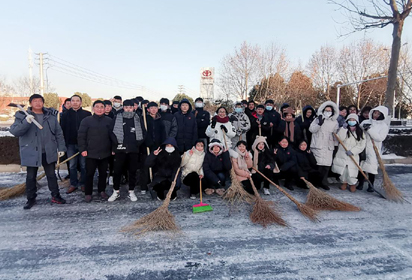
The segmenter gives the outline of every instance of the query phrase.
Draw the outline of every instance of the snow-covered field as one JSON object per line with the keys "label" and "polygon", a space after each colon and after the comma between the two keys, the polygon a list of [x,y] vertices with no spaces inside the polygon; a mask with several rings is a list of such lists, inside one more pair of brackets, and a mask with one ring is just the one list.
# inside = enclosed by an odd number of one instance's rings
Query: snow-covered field
{"label": "snow-covered field", "polygon": [[14,136],[8,131],[0,131],[0,137],[10,136]]}
{"label": "snow-covered field", "polygon": [[[170,209],[182,229],[181,236],[172,236],[162,233],[150,233],[139,239],[119,232],[121,228],[155,209],[160,203],[140,194],[136,203],[130,202],[127,198],[111,203],[96,200],[89,204],[84,203],[80,192],[66,195],[69,205],[50,205],[46,182],[42,180],[37,205],[29,212],[22,209],[25,199],[21,198],[0,202],[0,279],[204,279],[406,279],[412,279],[412,208],[410,204],[395,204],[365,191],[353,193],[339,190],[335,184],[329,194],[362,207],[362,212],[321,212],[319,223],[313,223],[300,214],[292,202],[272,187],[272,196],[263,198],[274,200],[281,206],[283,218],[288,222],[289,227],[271,226],[265,229],[251,223],[248,216],[250,208],[244,205],[236,212],[229,213],[229,207],[218,197],[207,198],[205,202],[211,204],[215,211],[198,214],[191,214],[191,206],[196,203],[181,192],[178,200],[171,202]],[[412,193],[410,181],[412,174],[412,165],[388,166],[388,171],[395,184],[411,202]],[[0,186],[10,186],[24,181],[24,174],[5,174],[0,177]],[[307,190],[296,189],[290,193],[300,201],[304,202]]]}

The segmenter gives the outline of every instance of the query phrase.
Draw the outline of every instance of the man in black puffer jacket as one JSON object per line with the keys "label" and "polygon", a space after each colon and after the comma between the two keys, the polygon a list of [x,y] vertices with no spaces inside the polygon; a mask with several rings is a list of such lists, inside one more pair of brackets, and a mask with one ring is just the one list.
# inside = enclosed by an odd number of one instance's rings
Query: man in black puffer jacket
{"label": "man in black puffer jacket", "polygon": [[176,117],[172,114],[170,109],[169,108],[169,99],[165,98],[161,98],[160,101],[160,110],[159,112],[161,116],[165,128],[166,136],[167,137],[177,138],[176,137],[178,129],[178,125],[176,119]]}
{"label": "man in black puffer jacket", "polygon": [[204,103],[202,98],[198,97],[195,101],[195,109],[193,112],[196,118],[198,133],[198,139],[203,141],[204,142],[204,146],[206,147],[208,143],[208,138],[205,133],[207,128],[210,123],[210,114],[208,111],[204,110]]}
{"label": "man in black puffer jacket", "polygon": [[178,132],[176,138],[179,151],[182,154],[193,147],[195,143],[198,138],[198,134],[197,123],[196,119],[192,112],[192,108],[190,102],[186,99],[182,99],[179,105],[179,111],[173,115],[176,117],[178,128]]}
{"label": "man in black puffer jacket", "polygon": [[79,150],[82,156],[86,158],[86,170],[85,199],[86,202],[91,202],[92,198],[93,184],[93,179],[96,168],[98,168],[99,173],[98,190],[102,199],[107,200],[109,196],[105,193],[107,172],[109,157],[113,154],[111,153],[112,147],[112,140],[114,136],[111,130],[112,119],[104,115],[105,105],[103,101],[98,100],[93,103],[93,107],[94,115],[87,117],[81,122],[78,134],[78,138]]}

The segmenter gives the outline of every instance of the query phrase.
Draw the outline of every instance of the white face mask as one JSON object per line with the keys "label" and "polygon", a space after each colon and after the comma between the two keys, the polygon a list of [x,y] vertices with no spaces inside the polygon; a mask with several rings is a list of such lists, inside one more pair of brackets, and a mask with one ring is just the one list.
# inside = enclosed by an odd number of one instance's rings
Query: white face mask
{"label": "white face mask", "polygon": [[165,147],[166,152],[171,153],[175,151],[175,148],[173,147]]}
{"label": "white face mask", "polygon": [[196,102],[195,105],[196,108],[203,108],[204,104],[203,106],[203,102]]}
{"label": "white face mask", "polygon": [[161,112],[162,111],[166,111],[168,108],[168,106],[166,105],[160,105]]}
{"label": "white face mask", "polygon": [[325,118],[328,118],[332,116],[332,112],[326,112],[326,110],[323,114]]}
{"label": "white face mask", "polygon": [[113,105],[114,107],[119,108],[121,105],[122,104],[118,102],[114,102]]}

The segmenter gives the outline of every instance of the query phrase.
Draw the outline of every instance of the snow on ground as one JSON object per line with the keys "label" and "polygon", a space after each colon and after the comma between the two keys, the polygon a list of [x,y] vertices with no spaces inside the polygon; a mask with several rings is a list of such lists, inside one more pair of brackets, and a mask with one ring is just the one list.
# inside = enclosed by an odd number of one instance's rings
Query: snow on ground
{"label": "snow on ground", "polygon": [[0,131],[0,137],[10,136],[13,137],[13,135],[8,131]]}
{"label": "snow on ground", "polygon": [[[21,198],[0,202],[0,279],[201,279],[403,279],[412,279],[412,208],[410,204],[393,203],[365,191],[353,193],[339,190],[335,184],[329,194],[362,207],[362,212],[321,212],[319,223],[313,223],[300,214],[290,200],[271,187],[272,196],[263,198],[276,201],[282,210],[282,215],[290,227],[271,226],[265,229],[249,221],[250,207],[241,206],[238,211],[229,212],[228,206],[215,195],[204,200],[215,209],[211,212],[191,214],[191,206],[197,202],[188,199],[186,193],[179,192],[179,199],[170,203],[169,208],[182,230],[181,235],[173,236],[163,233],[150,233],[138,239],[119,232],[121,228],[155,209],[162,204],[138,193],[138,202],[131,202],[123,195],[122,200],[111,203],[95,200],[89,204],[84,203],[80,191],[66,196],[69,205],[51,205],[45,179],[40,182],[43,187],[39,190],[38,205],[26,212],[22,209],[25,199]],[[406,166],[388,166],[387,170],[394,183],[411,202],[412,191],[409,183],[412,173],[412,165]],[[290,193],[300,201],[304,202],[307,190],[296,189]],[[13,179],[18,183],[24,181],[24,174],[10,175],[4,175],[7,180]],[[378,177],[376,185],[381,183]]]}
{"label": "snow on ground", "polygon": [[381,158],[385,160],[394,159],[403,159],[406,157],[400,156],[395,155],[397,154],[391,153],[389,154],[381,155]]}

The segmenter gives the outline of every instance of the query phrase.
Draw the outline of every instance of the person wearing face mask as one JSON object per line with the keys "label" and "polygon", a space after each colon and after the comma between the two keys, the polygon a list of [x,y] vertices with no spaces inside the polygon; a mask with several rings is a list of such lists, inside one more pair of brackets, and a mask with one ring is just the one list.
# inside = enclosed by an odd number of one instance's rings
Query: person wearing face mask
{"label": "person wearing face mask", "polygon": [[250,148],[256,137],[253,138],[253,130],[252,123],[255,119],[255,117],[253,117],[253,114],[255,114],[255,107],[256,105],[254,101],[252,100],[251,100],[247,103],[247,107],[245,109],[245,113],[249,118],[249,122],[250,120],[251,127],[247,133],[246,134],[246,141],[248,144],[248,148]]}
{"label": "person wearing face mask", "polygon": [[312,134],[309,129],[310,125],[315,118],[316,118],[316,114],[314,109],[312,106],[308,105],[302,108],[302,115],[296,118],[296,122],[299,126],[301,130],[302,137],[310,147],[311,142]]}
{"label": "person wearing face mask", "polygon": [[[380,154],[382,147],[382,143],[388,135],[390,124],[390,117],[388,117],[388,108],[383,106],[378,106],[378,107],[371,109],[369,113],[369,119],[363,121],[360,125],[363,130],[364,130],[366,138],[366,155],[365,159],[361,163],[361,167],[364,172],[368,174],[368,178],[371,183],[374,184],[375,176],[378,172],[379,163],[371,140],[373,140]],[[366,178],[359,176],[359,183],[357,189],[362,190]],[[373,192],[373,189],[369,186],[367,190],[369,192]]]}
{"label": "person wearing face mask", "polygon": [[278,133],[287,137],[290,143],[294,145],[299,142],[302,138],[302,131],[298,123],[295,119],[295,117],[294,110],[290,107],[289,107],[284,110],[283,114],[283,118],[281,119],[277,128]]}
{"label": "person wearing face mask", "polygon": [[[207,127],[206,131],[206,135],[210,138],[210,142],[215,139],[219,140],[223,145],[226,149],[230,149],[232,144],[231,140],[236,134],[235,129],[232,125],[229,119],[226,108],[222,107],[219,107],[216,112],[216,115],[212,119],[211,124]],[[222,134],[225,133],[225,136]],[[226,139],[226,144],[225,142]]]}
{"label": "person wearing face mask", "polygon": [[166,137],[171,137],[176,138],[177,133],[178,129],[178,126],[176,118],[171,112],[169,108],[169,99],[165,98],[161,98],[160,101],[160,110],[159,112],[161,116],[164,126],[166,133]]}
{"label": "person wearing face mask", "polygon": [[275,161],[279,168],[281,172],[274,174],[274,182],[279,186],[279,179],[285,179],[284,187],[290,190],[294,190],[292,185],[292,181],[298,177],[298,172],[296,155],[294,149],[290,145],[288,137],[282,136],[278,144],[274,150]]}
{"label": "person wearing face mask", "polygon": [[265,110],[264,106],[259,104],[256,108],[255,112],[253,112],[250,118],[251,127],[249,136],[251,141],[247,143],[250,147],[252,142],[253,143],[257,136],[267,136],[268,131],[270,131],[270,129],[263,129],[269,127],[268,117],[264,114]]}
{"label": "person wearing face mask", "polygon": [[122,97],[120,96],[114,96],[113,101],[113,107],[112,111],[115,116],[117,114],[123,112],[122,99]]}
{"label": "person wearing face mask", "polygon": [[131,100],[125,100],[123,103],[123,112],[116,115],[115,119],[113,120],[112,129],[114,137],[112,143],[112,151],[114,154],[114,168],[113,193],[107,201],[112,202],[120,197],[120,189],[121,177],[126,168],[128,172],[129,194],[128,198],[132,201],[137,201],[137,198],[134,192],[134,188],[136,184],[136,174],[138,166],[137,165],[139,161],[139,146],[143,143],[145,135],[145,131],[143,122],[141,118],[134,110],[133,101]]}
{"label": "person wearing face mask", "polygon": [[[175,177],[177,171],[180,166],[181,162],[181,158],[177,148],[177,144],[175,139],[170,137],[166,139],[160,147],[152,152],[147,158],[145,164],[146,169],[153,168],[153,180],[149,186],[152,190],[151,192],[153,197],[157,197],[158,200],[164,200],[171,185]],[[177,185],[172,193],[171,198],[174,201],[177,197]]]}
{"label": "person wearing face mask", "polygon": [[176,138],[178,147],[181,154],[186,151],[192,148],[196,141],[198,137],[197,132],[198,134],[197,122],[195,117],[192,112],[192,107],[188,99],[182,99],[179,104],[179,111],[173,115],[177,118],[178,130]]}
{"label": "person wearing face mask", "polygon": [[334,102],[330,101],[326,101],[319,107],[318,112],[318,116],[310,125],[309,129],[312,134],[312,139],[310,149],[317,161],[318,169],[323,175],[322,182],[322,186],[325,190],[329,190],[327,179],[330,168],[332,164],[333,154],[334,149],[335,145],[335,141],[333,133],[336,133],[339,127],[337,120],[339,112],[337,106]]}
{"label": "person wearing face mask", "polygon": [[208,126],[210,123],[210,114],[208,111],[204,110],[204,103],[202,98],[198,97],[195,101],[195,110],[192,112],[196,118],[197,123],[198,135],[198,139],[203,141],[206,147],[208,144],[208,138],[206,134],[206,130]]}
{"label": "person wearing face mask", "polygon": [[339,145],[338,151],[333,161],[332,170],[335,173],[339,174],[341,182],[343,183],[340,188],[343,190],[346,190],[348,185],[351,192],[355,192],[358,179],[357,178],[359,170],[355,164],[350,157],[351,156],[355,158],[356,162],[359,162],[359,154],[365,149],[366,143],[363,131],[362,130],[359,125],[359,117],[355,114],[349,114],[347,118],[346,122],[337,134],[345,146],[348,150],[346,152],[342,145]]}
{"label": "person wearing face mask", "polygon": [[265,105],[265,114],[264,112],[266,123],[267,121],[267,125],[263,124],[262,129],[266,131],[263,135],[267,135],[269,144],[272,147],[276,141],[282,135],[281,133],[277,133],[279,124],[281,119],[281,115],[274,109],[274,101],[269,99],[270,100],[266,100]]}
{"label": "person wearing face mask", "polygon": [[235,147],[238,141],[242,141],[241,140],[245,141],[247,140],[246,133],[250,130],[250,126],[251,127],[249,118],[244,112],[244,107],[242,103],[241,102],[237,102],[234,109],[234,112],[229,115],[229,117],[230,121],[235,129],[236,133],[235,137],[232,138],[232,146]]}
{"label": "person wearing face mask", "polygon": [[[204,178],[203,167],[202,168],[205,155],[205,149],[204,142],[200,139],[195,142],[194,148],[193,146],[190,150],[186,151],[182,157],[182,171],[181,178],[184,184],[190,188],[190,199],[196,199],[196,195],[200,193],[200,180]],[[205,187],[205,182],[202,182]]]}

